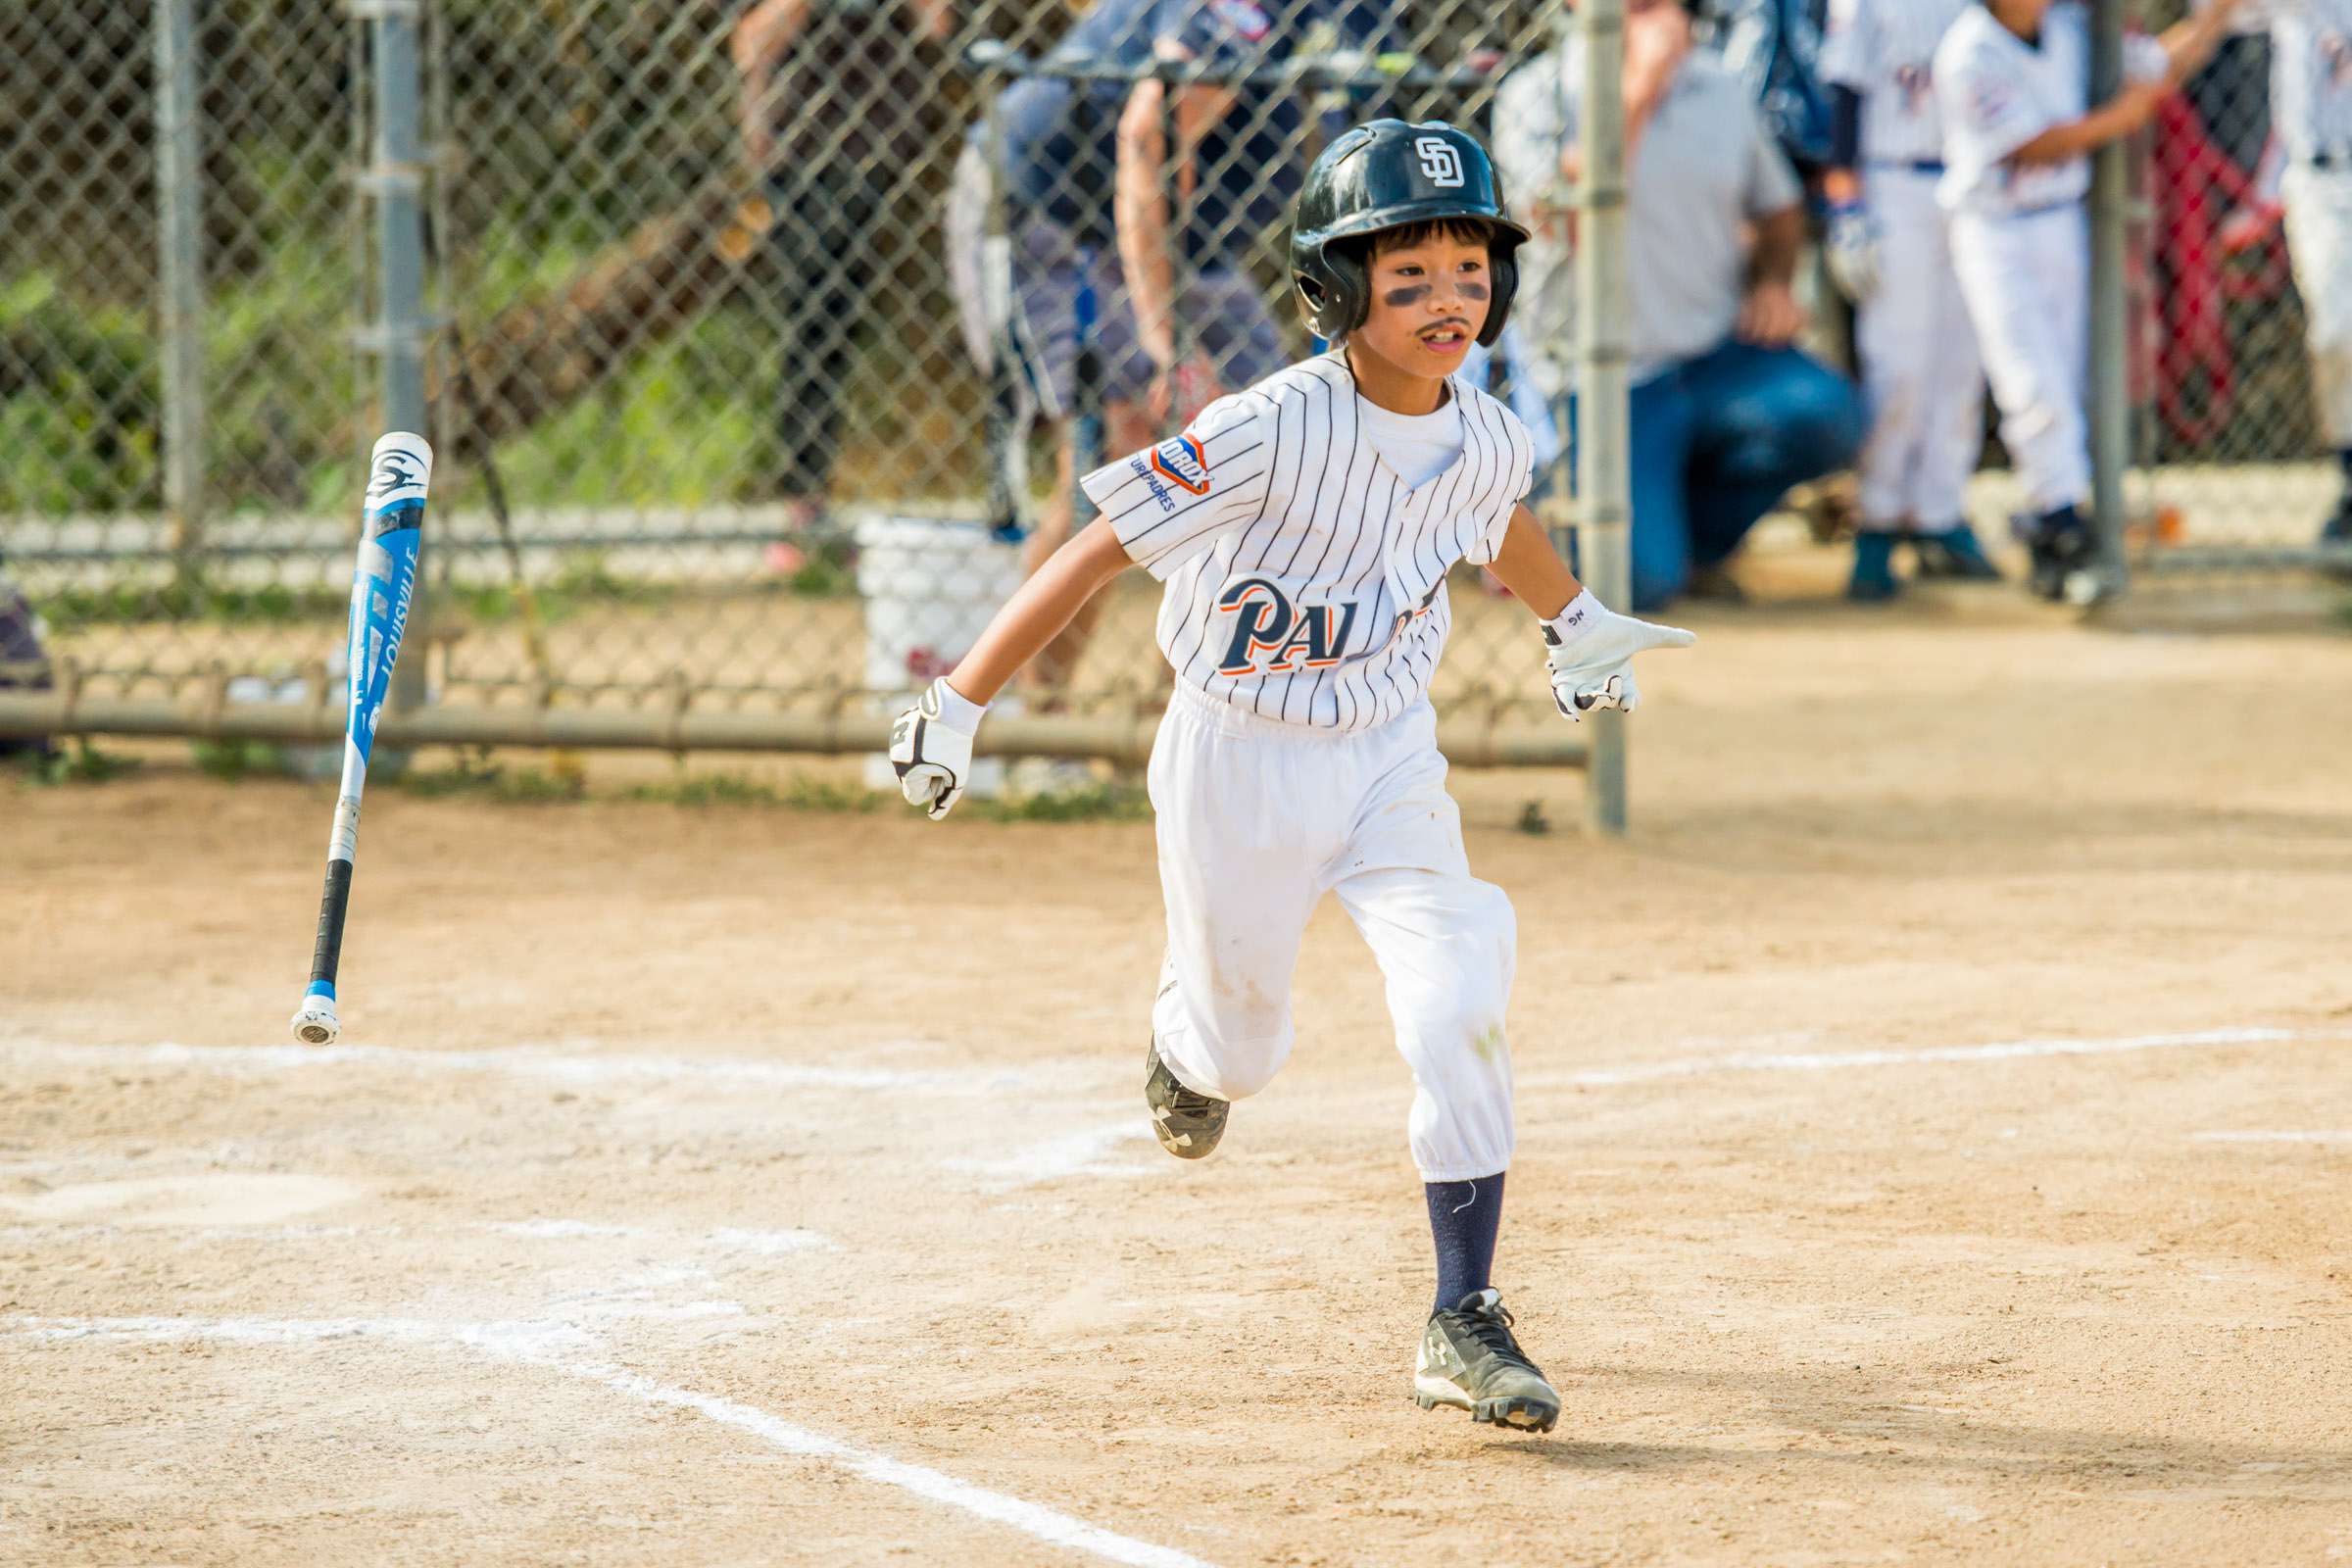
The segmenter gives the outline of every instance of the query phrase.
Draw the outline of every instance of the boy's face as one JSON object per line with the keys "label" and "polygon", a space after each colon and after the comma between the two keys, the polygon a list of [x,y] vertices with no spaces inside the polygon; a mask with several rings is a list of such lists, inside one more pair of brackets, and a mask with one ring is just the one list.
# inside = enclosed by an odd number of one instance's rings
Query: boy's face
{"label": "boy's face", "polygon": [[1369,262],[1369,311],[1365,321],[1350,337],[1351,346],[1367,351],[1408,375],[1440,380],[1457,369],[1486,320],[1493,301],[1489,250],[1485,239],[1440,233],[1407,246],[1376,248]]}

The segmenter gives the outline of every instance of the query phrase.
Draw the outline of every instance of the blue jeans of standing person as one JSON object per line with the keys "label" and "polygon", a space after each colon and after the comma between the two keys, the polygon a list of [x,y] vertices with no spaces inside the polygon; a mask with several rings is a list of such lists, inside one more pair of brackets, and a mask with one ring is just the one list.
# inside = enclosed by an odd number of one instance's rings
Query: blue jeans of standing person
{"label": "blue jeans of standing person", "polygon": [[1655,610],[1683,591],[1694,570],[1722,563],[1793,485],[1838,470],[1853,463],[1867,431],[1859,394],[1848,379],[1799,350],[1730,342],[1642,382],[1631,393],[1631,572],[1634,609]]}
{"label": "blue jeans of standing person", "polygon": [[1631,609],[1654,612],[1685,590],[1694,570],[1719,564],[1734,553],[1749,529],[1775,507],[1791,486],[1850,466],[1867,431],[1860,398],[1850,380],[1797,349],[1761,347],[1733,340],[1640,382],[1631,390]]}

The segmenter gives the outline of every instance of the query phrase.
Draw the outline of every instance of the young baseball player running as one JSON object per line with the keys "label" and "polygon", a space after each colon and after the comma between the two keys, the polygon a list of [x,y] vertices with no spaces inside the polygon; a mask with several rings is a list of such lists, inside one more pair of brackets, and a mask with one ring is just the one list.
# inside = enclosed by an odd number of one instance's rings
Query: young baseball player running
{"label": "young baseball player running", "polygon": [[2090,18],[2082,0],[1983,0],[1961,13],[1936,51],[1933,72],[1947,167],[1936,195],[1951,218],[1952,256],[2001,416],[2002,438],[2026,482],[2034,514],[2020,522],[2034,557],[2032,587],[2041,598],[2087,600],[2099,593],[2095,542],[2080,514],[2091,491],[2083,383],[2087,372],[2088,235],[2083,200],[2090,184],[2089,153],[2143,126],[2160,98],[2205,61],[2224,32],[2237,0],[2223,0],[2160,36],[2127,39],[2125,89],[2095,110],[2089,108]]}
{"label": "young baseball player running", "polygon": [[1832,278],[1857,308],[1856,344],[1873,421],[1860,458],[1860,520],[1847,597],[1863,603],[1886,602],[1899,592],[1892,560],[1898,537],[1911,538],[1922,576],[1998,580],[1964,515],[1965,489],[1983,446],[1983,368],[1951,258],[1945,216],[1936,202],[1936,185],[1946,171],[1931,68],[1936,45],[1970,0],[1832,0],[1821,67],[1832,92],[1832,155],[1823,189],[1830,203],[1825,254]]}
{"label": "young baseball player running", "polygon": [[1543,621],[1554,700],[1562,714],[1638,705],[1634,654],[1691,642],[1690,633],[1614,614],[1582,589],[1521,500],[1530,483],[1530,436],[1507,408],[1454,376],[1473,341],[1493,344],[1509,310],[1524,228],[1507,215],[1485,148],[1448,124],[1379,120],[1346,132],[1317,159],[1298,197],[1291,246],[1296,286],[1315,330],[1338,346],[1211,404],[1180,435],[1084,476],[1102,514],[1015,594],[965,660],[897,721],[890,751],[908,801],[943,818],[961,793],[986,704],[1101,585],[1134,563],[1166,584],[1155,636],[1177,678],[1149,768],[1169,938],[1146,1060],[1145,1097],[1159,1142],[1179,1158],[1204,1157],[1224,1134],[1231,1102],[1264,1089],[1291,1053],[1291,979],[1306,918],[1327,892],[1337,894],[1381,963],[1397,1039],[1417,1085],[1408,1130],[1437,1246],[1437,1298],[1418,1349],[1415,1396],[1510,1428],[1549,1430],[1560,1398],[1517,1343],[1490,1271],[1514,1138],[1504,1015],[1515,960],[1515,918],[1503,892],[1471,876],[1427,690],[1450,624],[1446,575],[1457,561],[1487,564]]}

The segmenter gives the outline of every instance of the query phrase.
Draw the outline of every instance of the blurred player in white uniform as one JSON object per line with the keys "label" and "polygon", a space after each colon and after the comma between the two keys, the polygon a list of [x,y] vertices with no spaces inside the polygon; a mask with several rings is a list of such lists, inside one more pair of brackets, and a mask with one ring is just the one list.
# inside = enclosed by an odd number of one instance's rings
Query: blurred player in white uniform
{"label": "blurred player in white uniform", "polygon": [[[1102,513],[1027,581],[966,657],[895,724],[891,754],[908,800],[943,817],[961,792],[986,705],[1107,581],[1133,563],[1165,583],[1155,635],[1176,678],[1149,767],[1169,937],[1146,1054],[1145,1099],[1163,1148],[1191,1160],[1217,1147],[1233,1102],[1266,1087],[1292,1052],[1291,980],[1307,919],[1326,894],[1336,895],[1375,953],[1416,1089],[1408,1129],[1437,1251],[1437,1297],[1419,1345],[1415,1397],[1518,1430],[1549,1430],[1560,1396],[1520,1349],[1490,1275],[1505,1174],[1515,1144],[1505,1013],[1515,959],[1515,916],[1502,891],[1471,876],[1427,692],[1451,622],[1447,580],[1457,563],[1485,564],[1542,621],[1561,713],[1637,704],[1632,658],[1643,649],[1688,644],[1690,634],[1613,614],[1584,591],[1526,507],[1532,442],[1516,416],[1457,375],[1474,341],[1493,345],[1507,319],[1525,228],[1509,216],[1482,144],[1448,124],[1379,120],[1346,132],[1318,158],[1299,194],[1290,252],[1298,293],[1315,332],[1339,346],[1210,404],[1178,435],[1083,477]],[[1203,1254],[1222,1238],[1191,1238]]]}
{"label": "blurred player in white uniform", "polygon": [[2352,546],[2352,0],[2248,0],[2235,18],[2240,28],[2268,28],[2272,50],[2270,105],[2273,133],[2286,156],[2280,183],[2290,260],[2305,312],[2317,417],[2324,435],[2336,452],[2345,487],[2320,537],[2324,543]]}
{"label": "blurred player in white uniform", "polygon": [[1830,206],[1824,251],[1833,280],[1857,308],[1856,347],[1870,411],[1870,434],[1859,461],[1859,521],[1849,599],[1882,603],[1899,592],[1892,557],[1898,537],[1912,539],[1922,576],[1998,580],[1964,514],[1965,489],[1983,447],[1983,368],[1947,242],[1949,223],[1935,195],[1944,172],[1943,132],[1931,74],[1936,48],[1971,0],[1833,0],[1821,66],[1832,94],[1831,165],[1822,181]]}
{"label": "blurred player in white uniform", "polygon": [[2086,601],[2100,592],[2096,543],[2081,513],[2092,492],[2086,418],[2089,153],[2145,125],[2159,100],[2209,57],[2238,0],[2226,0],[2158,37],[2126,39],[2125,88],[2096,110],[2089,107],[2090,15],[2082,0],[1983,0],[1962,13],[1936,51],[1932,77],[1944,132],[1945,171],[1937,200],[1950,215],[1952,255],[2001,417],[2002,438],[2027,486],[2033,514],[2020,523],[2034,556],[2032,587],[2042,598]]}

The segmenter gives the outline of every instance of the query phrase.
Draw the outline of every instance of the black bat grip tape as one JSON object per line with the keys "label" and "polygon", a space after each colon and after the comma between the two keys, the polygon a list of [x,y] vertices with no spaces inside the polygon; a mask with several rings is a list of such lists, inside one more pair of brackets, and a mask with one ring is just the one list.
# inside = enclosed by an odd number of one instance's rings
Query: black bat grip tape
{"label": "black bat grip tape", "polygon": [[333,984],[336,978],[354,865],[351,860],[338,858],[328,862],[313,963],[312,980]]}

